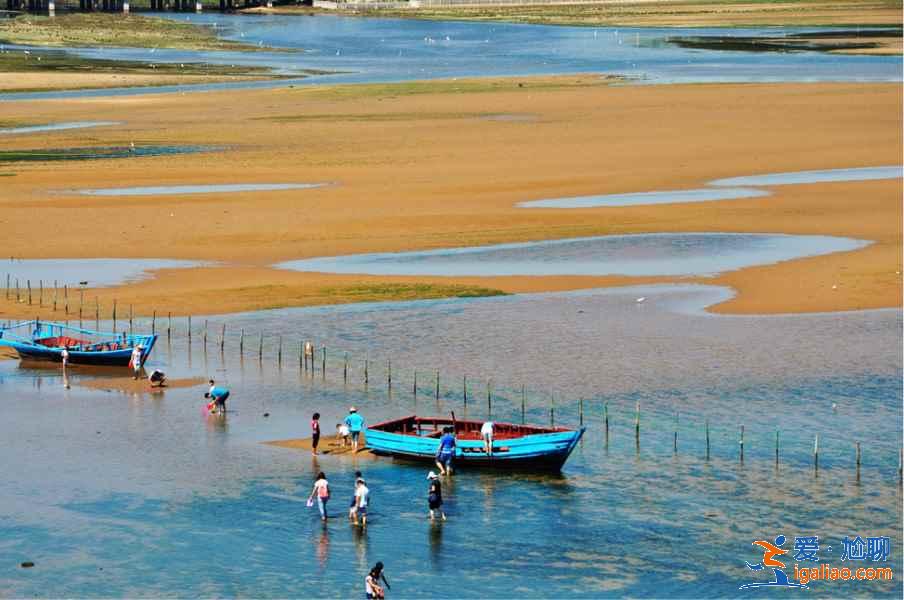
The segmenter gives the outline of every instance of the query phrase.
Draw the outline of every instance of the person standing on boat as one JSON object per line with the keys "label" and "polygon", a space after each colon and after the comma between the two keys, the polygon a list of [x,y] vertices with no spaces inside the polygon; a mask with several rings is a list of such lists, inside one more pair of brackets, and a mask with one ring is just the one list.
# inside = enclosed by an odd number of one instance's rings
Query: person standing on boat
{"label": "person standing on boat", "polygon": [[345,424],[348,426],[352,442],[352,449],[354,453],[357,453],[359,444],[359,437],[364,425],[364,418],[357,413],[356,409],[353,405],[349,410],[349,414],[345,419]]}
{"label": "person standing on boat", "polygon": [[312,435],[312,454],[316,456],[320,437],[320,422],[319,424],[320,414],[317,412],[315,412],[312,417],[311,423]]}
{"label": "person standing on boat", "polygon": [[229,391],[228,389],[216,386],[214,381],[212,378],[209,382],[210,387],[208,392],[205,394],[205,398],[211,399],[214,405],[214,410],[221,414],[225,414],[226,410],[226,401],[229,396]]}
{"label": "person standing on boat", "polygon": [[435,517],[435,511],[438,511],[443,521],[445,521],[446,517],[441,507],[443,503],[442,496],[441,484],[438,477],[435,472],[430,471],[427,476],[428,480],[430,480],[428,491],[428,498],[429,516],[432,521]]}
{"label": "person standing on boat", "polygon": [[328,517],[326,505],[330,497],[329,485],[325,475],[323,472],[319,472],[311,493],[309,497],[309,503],[316,495],[318,507],[322,521],[326,521]]}
{"label": "person standing on boat", "polygon": [[436,464],[442,475],[452,475],[452,464],[455,452],[456,442],[452,427],[446,427],[440,440],[436,458]]}
{"label": "person standing on boat", "polygon": [[484,449],[487,455],[491,457],[493,447],[494,425],[493,421],[486,421],[481,428],[481,433],[484,443]]}
{"label": "person standing on boat", "polygon": [[133,349],[131,355],[130,364],[133,370],[133,379],[138,381],[142,365],[142,351],[143,347],[141,344],[137,344]]}

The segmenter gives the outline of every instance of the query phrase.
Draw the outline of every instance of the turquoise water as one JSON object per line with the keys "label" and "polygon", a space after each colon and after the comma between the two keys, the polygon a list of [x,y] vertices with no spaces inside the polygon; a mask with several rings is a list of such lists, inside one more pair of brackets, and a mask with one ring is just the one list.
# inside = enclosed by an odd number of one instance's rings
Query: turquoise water
{"label": "turquoise water", "polygon": [[137,259],[90,258],[86,259],[13,259],[0,261],[0,276],[3,280],[0,284],[5,287],[7,275],[13,286],[17,279],[24,290],[27,281],[31,281],[33,290],[37,290],[39,280],[43,282],[46,294],[55,281],[61,286],[67,285],[74,288],[84,281],[88,287],[101,287],[133,282],[149,277],[151,271],[159,269],[175,269],[201,266],[205,263],[197,261],[166,259]]}
{"label": "turquoise water", "polygon": [[[802,316],[724,317],[701,313],[702,307],[731,295],[723,289],[695,286],[650,286],[612,291],[275,311],[210,318],[211,341],[204,352],[201,323],[196,317],[190,351],[181,319],[169,344],[163,338],[149,365],[177,376],[210,374],[233,390],[225,422],[200,415],[202,387],[142,395],[84,390],[76,383],[66,391],[56,369],[23,369],[13,361],[0,361],[0,448],[5,458],[5,485],[0,488],[0,553],[8,564],[0,573],[0,587],[10,596],[353,596],[361,593],[366,569],[379,559],[385,563],[393,597],[433,597],[454,583],[455,597],[737,596],[738,585],[760,579],[743,564],[760,558],[751,547],[753,539],[815,534],[829,546],[852,534],[891,537],[891,568],[902,569],[901,498],[896,461],[901,445],[901,310],[887,310]],[[587,434],[560,476],[463,472],[444,486],[448,522],[432,525],[426,518],[426,467],[384,459],[320,457],[259,443],[307,434],[309,414],[318,409],[327,432],[353,402],[370,422],[411,412],[487,416],[482,390],[487,377],[493,377],[493,418],[518,420],[518,386],[527,385],[527,421],[546,422],[550,396],[556,399],[556,423],[578,425],[576,398],[584,397]],[[337,517],[324,528],[304,502],[316,470],[325,470],[334,488],[331,512],[343,512],[356,467],[364,471],[374,502],[366,534]],[[900,597],[900,579],[891,583],[816,585],[807,594]],[[296,345],[305,338],[330,348],[326,379],[299,371]],[[636,401],[642,404],[640,452],[634,450],[633,415]],[[858,486],[853,467],[853,442],[863,442],[863,466]],[[814,474],[811,461],[813,435],[820,434],[820,470]],[[738,425],[746,425],[745,462],[738,459]],[[441,400],[432,399],[432,372],[441,368]],[[781,464],[774,469],[774,429],[781,429]],[[226,350],[222,357],[213,339],[226,322]],[[410,392],[414,368],[424,377],[417,399]],[[342,384],[343,351],[350,352],[350,382]],[[466,373],[472,400],[466,409],[459,388]],[[393,359],[393,393],[387,394],[385,364]],[[705,461],[704,424],[711,428],[711,458]],[[370,386],[362,385],[363,357],[370,357]],[[605,402],[610,416],[609,444],[605,441],[602,417]],[[673,453],[674,412],[679,411],[677,456]],[[258,362],[256,335],[264,332],[264,359]],[[284,363],[277,365],[278,334],[284,335]],[[244,358],[237,355],[240,328],[246,331]],[[37,563],[28,571],[14,566],[26,559]]]}
{"label": "turquoise water", "polygon": [[[312,17],[227,15],[216,13],[195,14],[164,14],[159,16],[216,26],[221,37],[276,48],[280,51],[236,52],[200,52],[160,49],[101,48],[68,50],[92,58],[138,60],[149,64],[194,62],[271,67],[288,76],[308,70],[328,71],[333,74],[280,81],[231,83],[189,86],[166,86],[154,89],[126,89],[0,94],[0,100],[104,96],[228,89],[281,87],[334,82],[354,83],[483,76],[524,76],[566,73],[603,73],[623,75],[638,83],[785,81],[901,81],[901,56],[852,56],[812,52],[788,53],[752,53],[684,49],[666,42],[675,30],[666,28],[569,27],[494,23],[426,21],[320,15]],[[772,36],[807,32],[813,29],[792,27],[766,28],[686,28],[681,33],[690,36]],[[12,51],[25,48],[11,45]]]}
{"label": "turquoise water", "polygon": [[318,188],[329,184],[321,183],[278,183],[270,184],[264,183],[240,184],[210,184],[188,185],[158,186],[142,186],[115,188],[106,188],[77,190],[78,194],[97,196],[127,196],[160,195],[203,194],[214,193],[235,193],[255,191],[277,191]]}
{"label": "turquoise water", "polygon": [[307,259],[280,263],[276,267],[301,271],[387,275],[498,276],[519,275],[706,275],[803,257],[862,248],[871,242],[840,237],[755,234],[668,233],[619,235],[394,253],[376,253]]}

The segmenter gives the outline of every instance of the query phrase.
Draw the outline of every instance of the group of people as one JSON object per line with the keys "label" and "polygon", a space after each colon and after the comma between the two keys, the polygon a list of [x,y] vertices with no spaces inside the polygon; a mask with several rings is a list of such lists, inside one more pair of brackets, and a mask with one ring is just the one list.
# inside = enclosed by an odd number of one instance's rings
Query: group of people
{"label": "group of people", "polygon": [[[370,501],[370,491],[366,484],[361,471],[356,471],[353,494],[349,505],[348,518],[355,524],[366,528],[367,522],[367,512]],[[319,510],[322,522],[328,520],[327,503],[331,496],[330,486],[323,471],[319,472],[307,501],[308,506],[313,506],[315,499]]]}
{"label": "group of people", "polygon": [[[436,455],[436,464],[439,470],[442,475],[452,474],[453,469],[453,460],[455,455],[456,441],[453,427],[444,427]],[[492,456],[493,449],[494,425],[493,421],[487,421],[482,424],[480,431],[484,446],[484,450],[487,456]]]}
{"label": "group of people", "polygon": [[[357,454],[360,444],[360,437],[365,425],[365,419],[358,413],[356,408],[353,406],[349,408],[349,412],[342,423],[336,423],[336,441],[342,443],[343,449],[350,444],[353,452]],[[311,424],[311,438],[312,454],[317,456],[319,443],[321,438],[320,413],[316,412],[312,415]]]}

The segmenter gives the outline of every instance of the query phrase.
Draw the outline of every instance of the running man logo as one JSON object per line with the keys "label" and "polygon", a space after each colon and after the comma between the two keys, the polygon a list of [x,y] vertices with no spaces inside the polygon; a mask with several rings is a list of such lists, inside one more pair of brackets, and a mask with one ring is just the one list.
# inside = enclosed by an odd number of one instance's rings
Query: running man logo
{"label": "running man logo", "polygon": [[755,541],[751,543],[763,549],[763,557],[761,563],[753,564],[745,561],[746,566],[751,570],[756,572],[763,571],[768,567],[772,568],[775,580],[767,582],[754,582],[741,585],[739,589],[748,589],[764,587],[787,587],[808,589],[807,585],[796,583],[792,583],[784,572],[785,564],[774,557],[786,554],[789,550],[781,548],[787,540],[783,534],[775,537],[774,544],[764,540]]}

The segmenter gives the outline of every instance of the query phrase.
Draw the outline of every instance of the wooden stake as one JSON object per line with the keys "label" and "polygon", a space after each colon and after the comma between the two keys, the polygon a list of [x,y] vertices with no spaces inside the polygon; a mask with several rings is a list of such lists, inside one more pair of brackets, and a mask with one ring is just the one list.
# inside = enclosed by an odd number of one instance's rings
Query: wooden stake
{"label": "wooden stake", "polygon": [[467,406],[468,398],[468,394],[467,379],[466,375],[464,376],[463,377],[463,398],[464,406]]}
{"label": "wooden stake", "polygon": [[673,444],[673,453],[677,455],[678,449],[678,434],[679,414],[680,413],[676,412],[675,421],[675,426]]}
{"label": "wooden stake", "polygon": [[263,349],[263,334],[264,333],[260,332],[259,343],[259,361],[262,361]]}
{"label": "wooden stake", "polygon": [[859,484],[860,481],[861,461],[861,446],[860,442],[856,442],[855,456],[856,468],[856,480]]}
{"label": "wooden stake", "polygon": [[16,287],[16,303],[20,303],[20,295],[19,280],[17,277],[15,281]]}
{"label": "wooden stake", "polygon": [[241,328],[240,335],[239,347],[240,351],[240,355],[243,355],[244,339],[245,335],[244,334],[244,330],[245,329]]}
{"label": "wooden stake", "polygon": [[709,423],[708,418],[705,422],[705,433],[706,455],[707,462],[710,458],[710,434]]}
{"label": "wooden stake", "polygon": [[[113,300],[112,319],[112,330],[115,332],[117,329],[116,325],[117,321],[117,300],[115,299]],[[190,316],[189,318],[189,324],[190,322]]]}
{"label": "wooden stake", "polygon": [[744,456],[744,425],[740,425],[740,439],[739,443],[740,455],[740,460],[743,464]]}
{"label": "wooden stake", "polygon": [[325,379],[326,375],[326,370],[325,372],[326,366],[327,350],[325,346],[326,345],[322,346],[322,378]]}
{"label": "wooden stake", "polygon": [[204,321],[204,325],[202,337],[204,349],[206,350],[207,346],[208,336],[208,321],[206,318]]}
{"label": "wooden stake", "polygon": [[39,280],[39,307],[43,307],[43,280]]}
{"label": "wooden stake", "polygon": [[32,293],[30,281],[31,280],[27,280],[27,303],[30,307],[32,304]]}
{"label": "wooden stake", "polygon": [[579,425],[583,427],[584,407],[583,398],[579,398]]}
{"label": "wooden stake", "polygon": [[225,338],[226,328],[226,324],[225,321],[222,325],[221,329],[220,346],[220,350],[221,354],[224,354],[225,348]]}
{"label": "wooden stake", "polygon": [[282,364],[282,335],[280,335],[278,339],[278,365],[281,366]]}
{"label": "wooden stake", "polygon": [[10,275],[8,272],[6,275],[6,286],[5,290],[6,296],[6,300],[9,300],[10,296]]}
{"label": "wooden stake", "polygon": [[412,392],[416,400],[417,394],[417,370],[415,369],[413,373],[413,383]]}
{"label": "wooden stake", "polygon": [[525,387],[523,383],[521,386],[521,420],[522,426],[525,422]]}
{"label": "wooden stake", "polygon": [[635,438],[636,446],[639,450],[640,438],[640,402],[637,400],[635,408]]}
{"label": "wooden stake", "polygon": [[439,372],[438,368],[435,372],[435,398],[437,402],[439,401],[440,391],[439,376]]}
{"label": "wooden stake", "polygon": [[779,464],[779,449],[780,445],[779,436],[779,429],[776,429],[775,434],[775,464],[777,468]]}
{"label": "wooden stake", "polygon": [[487,410],[488,415],[492,415],[492,403],[491,384],[491,380],[487,379],[487,400],[488,412]]}
{"label": "wooden stake", "polygon": [[167,334],[168,341],[171,337],[172,325],[172,313],[168,312]]}
{"label": "wooden stake", "polygon": [[364,382],[366,386],[369,382],[369,361],[366,357],[364,365]]}
{"label": "wooden stake", "polygon": [[554,397],[550,395],[550,426],[555,428],[555,406]]}
{"label": "wooden stake", "polygon": [[344,354],[343,377],[344,384],[345,383],[347,383],[348,375],[348,366],[349,362],[348,358],[348,354],[346,351]]}
{"label": "wooden stake", "polygon": [[133,306],[131,303],[129,306],[129,331],[130,337],[133,333]]}
{"label": "wooden stake", "polygon": [[[54,280],[53,306],[53,312],[56,312],[57,308],[58,288],[58,284],[57,280]],[[8,288],[9,286],[7,284],[7,300],[8,298]]]}
{"label": "wooden stake", "polygon": [[[64,301],[65,313],[68,317],[69,312],[68,293],[68,285],[64,285]],[[17,301],[18,299],[18,290],[17,292]],[[17,291],[18,289],[18,281],[17,283]],[[114,326],[114,330],[115,332],[115,328]]]}
{"label": "wooden stake", "polygon": [[607,401],[604,406],[604,421],[605,439],[605,443],[608,447],[609,437],[609,424],[608,405]]}
{"label": "wooden stake", "polygon": [[156,333],[156,310],[153,310],[152,313],[152,325],[151,323],[152,335]]}
{"label": "wooden stake", "polygon": [[97,296],[95,299],[95,315],[96,329],[100,330],[99,329],[99,315],[100,311],[99,306],[99,299]]}
{"label": "wooden stake", "polygon": [[814,449],[813,453],[814,459],[814,471],[818,472],[818,468],[819,440],[819,436],[817,432],[814,439]]}
{"label": "wooden stake", "polygon": [[389,390],[390,388],[391,391],[392,383],[392,370],[391,359],[387,359],[387,384]]}

